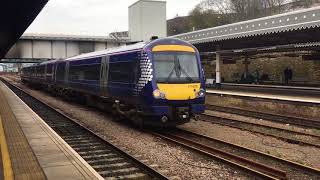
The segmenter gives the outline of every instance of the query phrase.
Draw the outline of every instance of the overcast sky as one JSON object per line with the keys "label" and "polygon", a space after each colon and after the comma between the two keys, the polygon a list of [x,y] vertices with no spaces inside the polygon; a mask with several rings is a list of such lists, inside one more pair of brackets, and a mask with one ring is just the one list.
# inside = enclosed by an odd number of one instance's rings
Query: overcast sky
{"label": "overcast sky", "polygon": [[[52,34],[97,35],[107,35],[111,32],[118,31],[124,31],[128,30],[128,7],[138,0],[50,0],[35,20],[27,30],[26,33],[47,33]],[[187,15],[193,8],[197,4],[202,0],[167,0],[167,19],[171,19],[177,15]]]}

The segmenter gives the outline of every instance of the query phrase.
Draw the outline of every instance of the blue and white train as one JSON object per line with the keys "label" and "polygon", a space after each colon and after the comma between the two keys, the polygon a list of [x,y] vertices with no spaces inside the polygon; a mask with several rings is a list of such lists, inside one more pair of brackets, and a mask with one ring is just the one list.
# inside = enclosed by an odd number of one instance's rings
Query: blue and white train
{"label": "blue and white train", "polygon": [[21,78],[22,82],[44,87],[56,93],[61,94],[66,97],[86,98],[87,102],[98,104],[102,102],[112,110],[113,114],[130,119],[140,125],[149,124],[153,125],[174,126],[188,122],[191,119],[204,112],[205,108],[205,80],[198,50],[191,44],[182,40],[165,38],[167,39],[158,39],[147,43],[143,42],[132,45],[85,54],[62,60],[49,61],[28,67],[22,68]]}

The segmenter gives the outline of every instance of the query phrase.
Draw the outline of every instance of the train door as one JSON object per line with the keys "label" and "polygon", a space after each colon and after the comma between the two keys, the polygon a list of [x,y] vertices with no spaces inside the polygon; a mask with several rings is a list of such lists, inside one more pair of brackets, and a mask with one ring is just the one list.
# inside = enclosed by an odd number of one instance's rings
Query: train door
{"label": "train door", "polygon": [[101,63],[100,78],[100,93],[102,97],[107,97],[108,95],[107,88],[108,84],[109,64],[110,56],[106,56],[102,57]]}
{"label": "train door", "polygon": [[55,65],[56,64],[51,64],[51,79],[50,77],[51,84],[54,80],[54,73],[55,67],[54,69]]}
{"label": "train door", "polygon": [[65,67],[64,80],[65,87],[69,87],[69,70],[70,64],[67,60]]}
{"label": "train door", "polygon": [[48,83],[49,79],[47,77],[47,73],[48,71],[47,70],[48,66],[47,68],[48,64],[45,64],[44,67],[44,71],[43,75],[45,83]]}
{"label": "train door", "polygon": [[56,61],[53,65],[53,83],[56,84],[57,82],[57,77],[56,79],[57,72],[57,68],[58,64]]}

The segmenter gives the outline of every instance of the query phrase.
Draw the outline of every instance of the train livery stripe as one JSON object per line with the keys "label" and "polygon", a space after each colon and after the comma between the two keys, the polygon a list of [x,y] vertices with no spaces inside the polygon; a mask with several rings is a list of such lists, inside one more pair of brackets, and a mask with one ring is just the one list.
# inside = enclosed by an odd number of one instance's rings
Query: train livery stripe
{"label": "train livery stripe", "polygon": [[166,99],[169,100],[188,100],[195,99],[196,97],[196,92],[197,94],[200,90],[201,84],[199,83],[193,83],[191,84],[157,84],[158,87],[160,91],[166,95]]}
{"label": "train livery stripe", "polygon": [[0,117],[0,144],[3,167],[3,170],[4,180],[13,180],[13,173],[11,163],[9,152],[8,148],[4,131],[4,128],[3,128],[1,116]]}
{"label": "train livery stripe", "polygon": [[152,51],[154,52],[169,51],[176,51],[191,52],[195,53],[195,49],[189,46],[181,45],[158,45],[154,47],[153,47]]}

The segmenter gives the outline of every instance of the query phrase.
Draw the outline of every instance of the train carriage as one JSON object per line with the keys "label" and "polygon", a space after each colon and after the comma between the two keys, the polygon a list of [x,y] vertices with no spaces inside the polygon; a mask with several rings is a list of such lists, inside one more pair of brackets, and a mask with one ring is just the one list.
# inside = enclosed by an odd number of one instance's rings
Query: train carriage
{"label": "train carriage", "polygon": [[196,48],[187,42],[176,39],[167,39],[155,40],[147,43],[143,42],[132,45],[85,54],[58,61],[49,61],[30,67],[23,68],[21,77],[23,81],[37,84],[52,88],[60,93],[65,93],[64,96],[77,96],[90,97],[107,100],[114,113],[120,116],[128,118],[139,124],[164,125],[173,126],[187,122],[196,115],[204,112],[205,88],[204,74],[201,65],[199,53]]}

